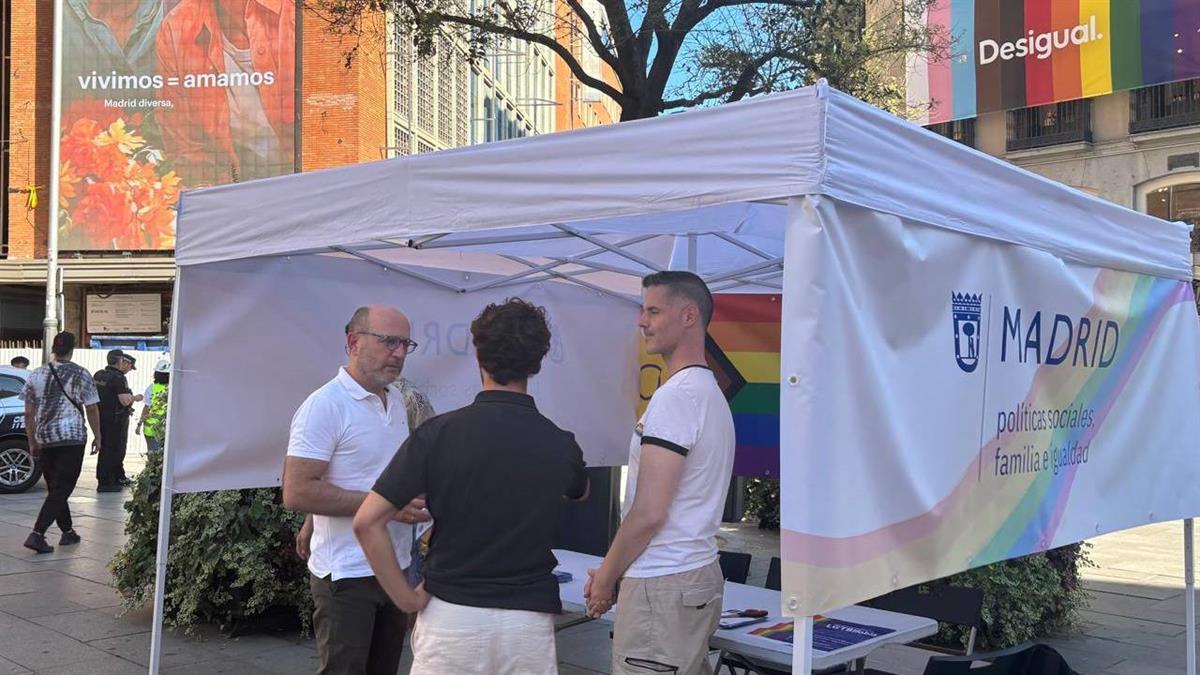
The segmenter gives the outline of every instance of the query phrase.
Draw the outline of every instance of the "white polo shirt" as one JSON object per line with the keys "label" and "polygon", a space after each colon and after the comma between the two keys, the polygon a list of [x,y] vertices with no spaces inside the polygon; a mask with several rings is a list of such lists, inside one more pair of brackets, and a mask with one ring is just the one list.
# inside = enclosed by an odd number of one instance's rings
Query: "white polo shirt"
{"label": "white polo shirt", "polygon": [[624,574],[634,578],[657,577],[698,569],[718,559],[718,550],[716,541],[731,476],[736,442],[732,413],[712,371],[704,366],[691,366],[677,372],[656,390],[631,439],[624,515],[628,514],[635,497],[643,444],[655,445],[685,456],[684,468],[666,522]]}
{"label": "white polo shirt", "polygon": [[[323,479],[340,488],[368,492],[409,434],[405,407],[401,393],[395,385],[388,385],[386,410],[380,397],[367,391],[352,378],[344,368],[340,368],[336,377],[311,394],[297,410],[291,424],[287,456],[325,461],[329,463]],[[320,579],[330,574],[334,580],[375,576],[352,530],[352,517],[315,516],[308,564],[309,570]],[[401,569],[409,568],[411,560],[412,526],[392,521],[388,526]]]}

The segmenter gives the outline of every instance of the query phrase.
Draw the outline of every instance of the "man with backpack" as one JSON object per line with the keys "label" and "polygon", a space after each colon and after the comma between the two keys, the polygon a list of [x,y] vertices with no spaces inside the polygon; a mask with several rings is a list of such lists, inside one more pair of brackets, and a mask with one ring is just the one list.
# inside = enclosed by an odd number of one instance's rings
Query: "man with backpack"
{"label": "man with backpack", "polygon": [[84,424],[85,417],[94,435],[93,449],[100,447],[101,435],[98,405],[99,398],[93,376],[71,360],[76,338],[71,332],[60,332],[54,339],[52,345],[52,360],[31,373],[21,394],[25,407],[28,444],[34,458],[39,460],[48,489],[48,493],[24,546],[38,553],[49,553],[55,549],[46,542],[45,533],[51,523],[56,521],[62,533],[59,546],[75,545],[81,539],[74,530],[68,502],[81,471],[87,434]]}

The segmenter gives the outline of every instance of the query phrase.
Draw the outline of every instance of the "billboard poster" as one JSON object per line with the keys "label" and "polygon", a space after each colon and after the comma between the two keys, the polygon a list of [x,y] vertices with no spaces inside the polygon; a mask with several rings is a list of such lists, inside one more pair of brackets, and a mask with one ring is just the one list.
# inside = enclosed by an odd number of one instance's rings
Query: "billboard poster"
{"label": "billboard poster", "polygon": [[951,41],[945,55],[912,54],[908,58],[906,78],[909,107],[922,123],[939,123],[992,112],[1098,96],[1120,91],[1200,77],[1200,4],[1194,0],[935,0],[922,18],[928,27]]}
{"label": "billboard poster", "polygon": [[176,212],[180,190],[293,173],[296,159],[296,0],[63,0],[62,131],[60,160],[59,233],[62,250],[173,250]]}

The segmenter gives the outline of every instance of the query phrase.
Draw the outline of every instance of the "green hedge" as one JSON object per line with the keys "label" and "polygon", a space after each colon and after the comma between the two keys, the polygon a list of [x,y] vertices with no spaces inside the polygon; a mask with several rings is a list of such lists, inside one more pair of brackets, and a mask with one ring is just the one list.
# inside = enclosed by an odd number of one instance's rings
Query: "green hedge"
{"label": "green hedge", "polygon": [[[982,589],[984,593],[983,617],[984,627],[977,639],[977,649],[998,649],[1062,633],[1071,627],[1079,610],[1086,606],[1086,596],[1080,577],[1081,570],[1093,564],[1087,554],[1090,544],[1078,544],[977,568],[931,583],[930,586],[955,585]],[[777,480],[753,479],[747,483],[746,506],[747,519],[757,520],[761,529],[779,529],[779,484]],[[944,625],[935,642],[947,646],[966,647],[967,631]]]}
{"label": "green hedge", "polygon": [[[270,616],[276,622],[281,614],[308,629],[312,610],[306,565],[293,553],[294,532],[299,528],[303,516],[283,509],[279,489],[251,489],[174,495],[164,613],[167,624],[190,631],[200,624],[213,624],[226,631],[241,631]],[[153,598],[161,474],[161,454],[152,453],[135,483],[130,500],[125,505],[128,515],[126,526],[127,542],[109,564],[126,608],[137,609]]]}

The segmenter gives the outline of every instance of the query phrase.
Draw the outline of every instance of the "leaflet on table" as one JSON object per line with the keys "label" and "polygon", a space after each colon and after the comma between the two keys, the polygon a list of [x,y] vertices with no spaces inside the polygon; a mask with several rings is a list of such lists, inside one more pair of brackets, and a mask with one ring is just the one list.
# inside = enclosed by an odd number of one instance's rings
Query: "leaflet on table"
{"label": "leaflet on table", "polygon": [[[894,629],[855,623],[832,618],[814,616],[813,637],[813,650],[823,652],[831,652],[894,632]],[[793,621],[785,621],[749,632],[753,635],[791,644],[793,643]]]}

